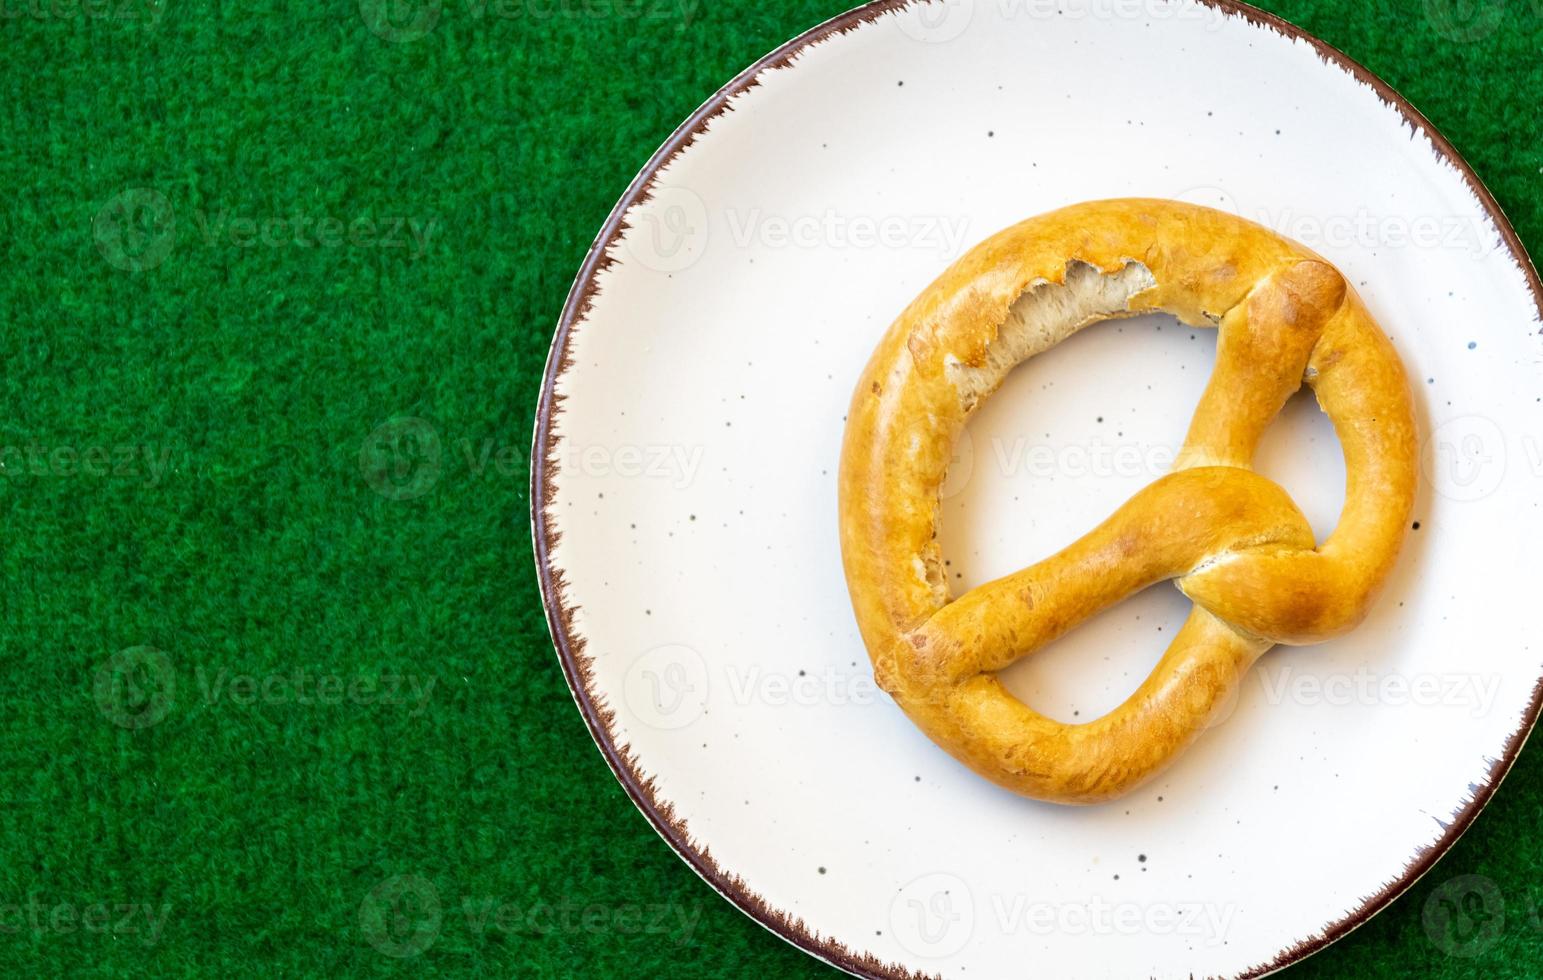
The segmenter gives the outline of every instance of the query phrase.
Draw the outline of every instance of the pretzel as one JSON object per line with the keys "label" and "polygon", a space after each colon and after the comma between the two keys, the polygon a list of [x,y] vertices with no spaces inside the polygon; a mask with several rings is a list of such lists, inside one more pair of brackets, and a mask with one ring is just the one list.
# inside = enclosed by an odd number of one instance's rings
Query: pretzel
{"label": "pretzel", "polygon": [[[1019,794],[1058,803],[1089,804],[1119,797],[1157,774],[1224,712],[1250,666],[1273,644],[1312,644],[1346,633],[1362,621],[1399,554],[1416,492],[1416,434],[1410,389],[1394,348],[1345,279],[1321,256],[1250,221],[1173,200],[1127,199],[1080,204],[1027,220],[977,245],[920,295],[889,329],[861,376],[848,417],[839,478],[841,551],[856,618],[879,684],[928,737],[976,772]],[[940,491],[956,440],[977,404],[999,386],[1012,367],[1097,321],[1164,310],[1190,326],[1219,328],[1216,364],[1172,472],[1144,488],[1093,531],[1054,556],[953,598],[936,537]],[[1140,589],[1169,578],[1195,606],[1154,671],[1128,700],[1098,720],[1069,725],[1045,717],[1011,696],[994,674]],[[1264,430],[1305,380],[1334,424],[1347,468],[1345,503],[1337,528],[1322,544],[1284,489],[1249,469]]]}

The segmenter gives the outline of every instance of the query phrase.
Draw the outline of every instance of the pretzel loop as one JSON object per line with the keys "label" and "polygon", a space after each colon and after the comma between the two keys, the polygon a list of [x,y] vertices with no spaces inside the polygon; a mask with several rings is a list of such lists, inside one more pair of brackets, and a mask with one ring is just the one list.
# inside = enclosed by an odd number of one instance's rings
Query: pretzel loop
{"label": "pretzel loop", "polygon": [[[1413,410],[1406,380],[1388,341],[1338,271],[1308,250],[1236,217],[1172,201],[1122,200],[1079,205],[1016,225],[976,247],[917,299],[893,325],[868,365],[852,402],[840,478],[843,557],[857,618],[879,682],[929,737],[983,775],[1024,795],[1064,803],[1090,803],[1119,796],[1155,775],[1208,726],[1256,658],[1275,643],[1314,643],[1342,633],[1360,623],[1398,554],[1415,491]],[[1094,530],[1059,553],[954,599],[949,593],[936,540],[939,491],[955,440],[971,413],[1016,364],[1100,320],[1160,310],[1195,326],[1220,328],[1216,364],[1172,473],[1152,483]],[[1114,712],[1083,725],[1045,718],[1012,697],[993,674],[1112,605],[1163,579],[1171,579],[1197,606],[1147,681]],[[1346,503],[1339,524],[1322,546],[1286,491],[1248,468],[1263,431],[1305,379],[1334,423],[1347,461]]]}

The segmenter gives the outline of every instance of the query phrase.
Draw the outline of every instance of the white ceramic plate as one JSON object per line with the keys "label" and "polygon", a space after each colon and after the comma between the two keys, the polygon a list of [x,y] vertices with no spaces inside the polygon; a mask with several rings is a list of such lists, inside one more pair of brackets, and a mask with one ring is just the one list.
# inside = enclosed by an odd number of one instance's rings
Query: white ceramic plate
{"label": "white ceramic plate", "polygon": [[[534,533],[554,639],[583,714],[616,773],[653,826],[720,892],[773,931],[847,971],[876,976],[1228,976],[1267,973],[1330,943],[1382,908],[1437,860],[1488,801],[1538,714],[1543,655],[1533,635],[1543,420],[1538,278],[1493,199],[1430,124],[1362,69],[1286,24],[1236,4],[1148,0],[876,2],[801,37],[743,73],[684,125],[628,189],[580,274],[552,348],[533,457]],[[1158,780],[1113,805],[1070,809],[1023,800],[989,785],[931,745],[874,686],[848,603],[837,546],[835,474],[847,402],[864,361],[899,310],[968,246],[1016,220],[1075,201],[1140,194],[1228,207],[1316,248],[1348,274],[1391,335],[1414,380],[1426,447],[1417,529],[1373,617],[1352,636],[1317,648],[1273,650],[1255,671],[1228,718]],[[1215,334],[1150,317],[1095,327],[1019,369],[974,419],[945,489],[944,544],[957,592],[1035,561],[1086,532],[1169,464],[1214,358]],[[1127,602],[1006,675],[1014,692],[1053,717],[1090,719],[1123,701],[1155,663],[1188,604],[1168,585]],[[1331,429],[1309,400],[1298,398],[1269,434],[1259,467],[1293,493],[1322,536],[1334,526],[1344,469]]]}

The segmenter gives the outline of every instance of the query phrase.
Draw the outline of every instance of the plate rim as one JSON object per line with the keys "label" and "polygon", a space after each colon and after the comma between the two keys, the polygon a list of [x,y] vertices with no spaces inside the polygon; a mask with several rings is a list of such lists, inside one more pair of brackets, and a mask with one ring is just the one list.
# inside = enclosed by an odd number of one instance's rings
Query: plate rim
{"label": "plate rim", "polygon": [[[790,39],[739,72],[680,124],[639,170],[598,231],[571,286],[548,351],[532,437],[530,499],[533,555],[549,632],[567,684],[589,732],[616,779],[656,832],[699,877],[756,923],[793,946],[851,975],[879,980],[919,980],[923,975],[824,937],[749,889],[743,879],[722,867],[688,833],[672,804],[657,797],[655,778],[644,773],[629,745],[620,744],[611,728],[615,714],[592,689],[592,659],[584,652],[586,640],[572,624],[578,607],[564,600],[566,573],[553,565],[551,551],[561,537],[546,513],[555,500],[558,459],[553,453],[554,423],[562,408],[556,382],[575,362],[569,345],[573,330],[587,318],[598,292],[598,276],[619,261],[612,252],[628,228],[626,214],[649,199],[661,170],[692,145],[713,119],[732,110],[730,100],[758,86],[762,74],[789,66],[803,50],[912,6],[937,0],[872,0],[831,18]],[[1453,817],[1439,840],[1413,853],[1403,874],[1337,921],[1325,924],[1319,934],[1282,949],[1274,959],[1236,974],[1240,978],[1261,977],[1293,965],[1337,942],[1381,912],[1432,868],[1463,835],[1489,803],[1516,760],[1543,711],[1543,680],[1540,676],[1520,726],[1507,740],[1501,757],[1491,760],[1485,782],[1472,784],[1473,797]],[[1430,143],[1438,155],[1458,169],[1495,226],[1530,289],[1539,318],[1543,322],[1543,280],[1499,202],[1452,143],[1407,99],[1355,59],[1282,17],[1237,0],[1191,0],[1229,16],[1312,45],[1321,60],[1368,85]]]}

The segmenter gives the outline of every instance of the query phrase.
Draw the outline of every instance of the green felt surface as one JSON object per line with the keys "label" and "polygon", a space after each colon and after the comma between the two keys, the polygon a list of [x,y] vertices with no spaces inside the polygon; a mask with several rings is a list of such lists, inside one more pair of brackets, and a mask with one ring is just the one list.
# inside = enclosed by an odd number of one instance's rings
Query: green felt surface
{"label": "green felt surface", "polygon": [[[637,169],[686,114],[755,57],[842,9],[840,0],[774,2],[444,0],[435,19],[427,0],[209,4],[178,0],[3,0],[0,4],[0,257],[0,462],[0,667],[0,969],[9,975],[213,975],[830,976],[832,971],[763,931],[698,881],[630,805],[581,724],[551,648],[532,569],[526,460],[544,355],[571,280],[602,221]],[[1478,169],[1535,251],[1543,242],[1542,3],[1480,0],[1283,0],[1266,5],[1369,65],[1425,111]],[[1433,873],[1382,916],[1292,975],[1530,976],[1542,972],[1543,756],[1526,752],[1488,812]],[[1476,957],[1421,922],[1443,883],[1465,873],[1486,876],[1496,889],[1457,924],[1491,930]],[[417,451],[437,437],[442,463],[432,486],[396,484],[389,444]],[[371,434],[398,415],[427,420],[395,442]]]}

